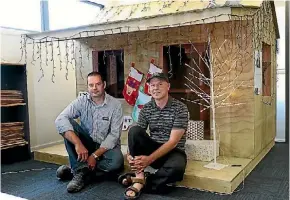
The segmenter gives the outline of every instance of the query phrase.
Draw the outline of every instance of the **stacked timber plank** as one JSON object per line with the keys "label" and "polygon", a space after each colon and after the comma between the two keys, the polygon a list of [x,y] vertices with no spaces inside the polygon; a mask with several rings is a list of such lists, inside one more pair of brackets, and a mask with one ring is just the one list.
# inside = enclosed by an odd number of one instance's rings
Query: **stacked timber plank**
{"label": "stacked timber plank", "polygon": [[27,141],[24,140],[24,133],[23,129],[24,127],[24,123],[22,122],[10,122],[8,123],[1,123],[1,149],[5,149],[12,148],[18,146],[22,146],[28,144]]}
{"label": "stacked timber plank", "polygon": [[1,90],[1,107],[5,107],[21,105],[25,105],[23,97],[22,92],[17,90]]}

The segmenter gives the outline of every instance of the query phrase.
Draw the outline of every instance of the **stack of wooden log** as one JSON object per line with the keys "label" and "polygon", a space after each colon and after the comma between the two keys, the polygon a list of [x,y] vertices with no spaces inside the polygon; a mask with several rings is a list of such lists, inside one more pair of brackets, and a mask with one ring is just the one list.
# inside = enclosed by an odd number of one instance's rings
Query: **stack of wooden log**
{"label": "stack of wooden log", "polygon": [[24,104],[24,101],[23,96],[21,91],[13,90],[1,90],[1,106],[9,106],[20,105]]}
{"label": "stack of wooden log", "polygon": [[22,146],[28,144],[26,140],[25,142],[24,135],[24,123],[22,122],[11,122],[7,123],[1,123],[1,149],[6,149],[18,146]]}

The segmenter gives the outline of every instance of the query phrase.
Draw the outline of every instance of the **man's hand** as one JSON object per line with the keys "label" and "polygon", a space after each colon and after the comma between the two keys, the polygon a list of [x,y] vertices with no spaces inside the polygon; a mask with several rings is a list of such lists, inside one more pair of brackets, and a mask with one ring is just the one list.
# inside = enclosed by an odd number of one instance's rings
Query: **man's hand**
{"label": "man's hand", "polygon": [[84,146],[82,143],[79,143],[75,145],[75,149],[78,156],[78,161],[82,162],[86,162],[88,158],[88,151]]}
{"label": "man's hand", "polygon": [[138,172],[141,172],[148,166],[152,163],[152,161],[149,156],[145,156],[143,155],[141,156],[136,156],[134,160],[134,165]]}
{"label": "man's hand", "polygon": [[96,165],[96,161],[94,157],[93,157],[91,154],[88,158],[87,162],[89,167],[89,169],[94,170]]}
{"label": "man's hand", "polygon": [[136,171],[137,169],[135,166],[135,162],[133,157],[129,154],[127,154],[127,160],[130,166],[132,171]]}

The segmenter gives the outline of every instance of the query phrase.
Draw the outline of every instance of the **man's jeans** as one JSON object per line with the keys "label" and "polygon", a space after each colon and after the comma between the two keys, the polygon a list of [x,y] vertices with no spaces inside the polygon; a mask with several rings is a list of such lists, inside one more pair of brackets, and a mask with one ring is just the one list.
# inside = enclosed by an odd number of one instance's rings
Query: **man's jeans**
{"label": "man's jeans", "polygon": [[[107,172],[118,173],[123,170],[124,166],[124,159],[120,147],[115,148],[107,151],[102,155],[100,160],[98,161],[97,162],[95,170],[103,172]],[[93,141],[89,134],[85,133],[83,130],[76,121],[72,120],[69,121],[72,125],[74,129],[75,134],[77,134],[83,144],[87,149],[89,153],[88,154],[89,156],[99,148],[100,144],[97,143]],[[64,138],[66,150],[67,150],[69,157],[70,166],[74,173],[78,170],[84,168],[84,167],[88,167],[87,162],[81,162],[77,161],[78,156],[77,155],[74,144],[73,144],[65,138]]]}

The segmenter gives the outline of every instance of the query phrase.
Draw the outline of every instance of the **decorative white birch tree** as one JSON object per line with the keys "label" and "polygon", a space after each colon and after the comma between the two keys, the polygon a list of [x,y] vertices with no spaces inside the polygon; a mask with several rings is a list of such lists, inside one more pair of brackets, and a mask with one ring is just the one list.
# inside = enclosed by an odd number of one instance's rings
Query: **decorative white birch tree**
{"label": "decorative white birch tree", "polygon": [[[210,115],[211,119],[211,132],[214,142],[214,162],[207,165],[205,167],[219,170],[225,167],[225,165],[217,163],[217,153],[216,149],[217,141],[216,114],[216,110],[220,108],[243,105],[247,102],[238,102],[234,97],[237,90],[243,87],[251,87],[246,85],[245,82],[240,79],[239,78],[248,62],[243,62],[253,58],[246,44],[235,43],[237,40],[226,39],[222,42],[218,42],[214,38],[212,42],[209,34],[205,53],[201,54],[191,41],[189,41],[192,47],[193,52],[197,54],[205,69],[200,68],[201,64],[194,59],[192,59],[193,66],[185,64],[189,69],[185,77],[186,81],[185,85],[189,90],[195,94],[197,98],[191,99],[182,98],[185,101],[200,105],[204,108],[200,112],[210,109],[211,113]],[[213,46],[215,46],[215,50],[213,51]],[[242,37],[238,39],[242,41]]]}

